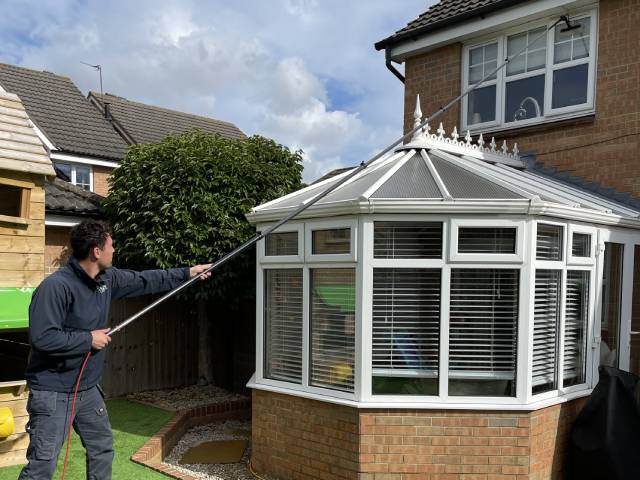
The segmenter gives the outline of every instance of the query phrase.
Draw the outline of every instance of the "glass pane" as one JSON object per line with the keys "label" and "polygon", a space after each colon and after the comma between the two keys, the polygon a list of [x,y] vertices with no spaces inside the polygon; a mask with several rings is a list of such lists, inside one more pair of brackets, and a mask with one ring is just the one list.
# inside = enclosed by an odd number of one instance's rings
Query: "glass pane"
{"label": "glass pane", "polygon": [[72,169],[71,165],[62,163],[54,162],[54,167],[62,173],[66,178],[63,179],[66,181],[71,182],[72,176]]}
{"label": "glass pane", "polygon": [[630,372],[640,376],[640,246],[636,245],[634,248],[634,263],[633,284],[632,307],[632,313],[630,339]]}
{"label": "glass pane", "polygon": [[[474,83],[479,81],[487,75],[494,71],[497,67],[497,43],[485,46],[474,48],[469,51],[469,83]],[[488,80],[492,80],[496,78],[495,74],[487,78]]]}
{"label": "glass pane", "polygon": [[512,75],[519,74],[525,72],[526,68],[526,58],[525,54],[522,54],[516,57],[508,64],[506,68],[507,72],[507,75]]}
{"label": "glass pane", "polygon": [[442,258],[442,222],[374,222],[374,258],[390,259],[395,258]]}
{"label": "glass pane", "polygon": [[483,77],[483,67],[484,66],[480,65],[479,66],[475,66],[470,68],[469,77],[469,83],[473,84],[479,82]]}
{"label": "glass pane", "polygon": [[340,229],[318,230],[312,231],[312,254],[350,254],[350,228],[342,228]]}
{"label": "glass pane", "polygon": [[546,32],[547,31],[546,27],[542,27],[537,29],[529,31],[528,34],[528,42],[532,42],[528,49],[529,53],[542,49],[546,50],[547,41],[547,37]]}
{"label": "glass pane", "polygon": [[602,306],[600,356],[600,365],[604,365],[618,367],[619,357],[619,333],[621,314],[622,276],[622,268],[624,244],[605,242],[605,250],[602,295]]}
{"label": "glass pane", "polygon": [[[508,37],[507,44],[507,53],[509,58],[522,51],[517,57],[513,58],[507,67],[507,74],[510,75],[532,71],[544,67],[546,60],[546,41],[545,28],[538,29]],[[533,42],[530,46],[528,42]]]}
{"label": "glass pane", "polygon": [[471,92],[468,97],[468,105],[467,120],[470,125],[493,121],[495,120],[496,100],[496,85],[489,86],[477,89]]}
{"label": "glass pane", "polygon": [[563,227],[561,226],[538,223],[537,228],[537,234],[536,259],[541,260],[561,261],[563,258]]}
{"label": "glass pane", "polygon": [[574,40],[573,45],[573,59],[579,59],[584,58],[589,56],[589,37],[585,38],[582,38]]}
{"label": "glass pane", "polygon": [[511,122],[524,120],[543,116],[544,99],[545,75],[538,75],[540,76],[531,77],[509,82],[506,85],[505,122]]}
{"label": "glass pane", "polygon": [[453,269],[451,273],[450,310],[449,394],[453,396],[515,396],[519,279],[519,269]]}
{"label": "glass pane", "polygon": [[491,75],[487,77],[487,80],[492,80],[496,79],[496,74],[495,70],[497,69],[497,61],[491,61],[486,63],[485,62],[484,70],[484,74],[485,76],[491,74]]}
{"label": "glass pane", "polygon": [[271,256],[298,255],[298,232],[282,232],[280,233],[273,233],[267,236],[265,240],[265,256]]}
{"label": "glass pane", "polygon": [[479,47],[470,50],[470,66],[481,65],[483,65],[482,64],[484,60],[483,51],[484,47]]}
{"label": "glass pane", "polygon": [[90,190],[90,168],[82,166],[76,166],[75,168],[76,172],[75,185],[84,189],[85,190]]}
{"label": "glass pane", "polygon": [[591,253],[591,235],[578,233],[573,233],[572,246],[572,256],[577,257],[590,257]]}
{"label": "glass pane", "polygon": [[438,395],[438,387],[441,273],[439,269],[411,269],[375,268],[374,272],[373,287],[373,334],[372,357],[373,377],[372,381],[374,394]]}
{"label": "glass pane", "polygon": [[20,217],[21,213],[22,193],[22,188],[15,186],[0,184],[0,215],[4,215],[14,217]]}
{"label": "glass pane", "polygon": [[484,57],[485,62],[487,62],[493,60],[497,60],[497,43],[493,43],[495,44],[488,45],[484,47],[485,51],[485,59]]}
{"label": "glass pane", "polygon": [[552,108],[559,108],[576,105],[580,105],[587,102],[588,77],[588,64],[585,64],[559,70],[553,71],[553,85]]}
{"label": "glass pane", "polygon": [[460,227],[458,230],[458,253],[465,253],[509,254],[516,254],[516,228],[489,228],[467,227]]}
{"label": "glass pane", "polygon": [[344,391],[353,392],[354,386],[355,338],[355,269],[333,269],[312,269],[310,286],[311,290],[310,301],[310,385]]}
{"label": "glass pane", "polygon": [[569,61],[571,60],[572,41],[567,41],[562,43],[555,45],[554,54],[554,63],[557,64]]}
{"label": "glass pane", "polygon": [[563,23],[557,26],[555,30],[554,51],[554,61],[556,64],[589,56],[590,42],[590,18],[584,18],[579,20],[570,22],[574,25],[576,25],[580,28],[565,32],[561,31],[567,26]]}
{"label": "glass pane", "polygon": [[589,291],[590,271],[568,271],[567,276],[564,337],[563,387],[582,384],[586,382],[587,331],[589,306]]}
{"label": "glass pane", "polygon": [[546,63],[546,50],[539,50],[529,53],[527,60],[527,71],[532,71],[544,67]]}
{"label": "glass pane", "polygon": [[534,313],[533,367],[532,376],[532,393],[536,394],[556,389],[557,351],[557,343],[560,318],[561,272],[548,270],[537,270],[536,275]]}
{"label": "glass pane", "polygon": [[302,335],[303,313],[303,269],[283,269],[273,270],[269,269],[264,272],[265,278],[264,309],[265,334],[264,357],[264,377],[301,384],[302,379]]}

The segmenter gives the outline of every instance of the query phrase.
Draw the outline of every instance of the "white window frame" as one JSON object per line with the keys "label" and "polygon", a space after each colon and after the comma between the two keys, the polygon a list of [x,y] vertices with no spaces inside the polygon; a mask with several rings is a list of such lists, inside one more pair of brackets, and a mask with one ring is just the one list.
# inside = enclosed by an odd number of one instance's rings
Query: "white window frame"
{"label": "white window frame", "polygon": [[[297,232],[298,236],[298,255],[266,255],[266,238],[260,241],[257,249],[259,262],[264,264],[279,263],[303,263],[305,250],[304,245],[304,223],[284,225],[271,233],[282,233]],[[263,224],[258,227],[258,231],[263,231],[270,227],[273,224]]]}
{"label": "white window frame", "polygon": [[[481,83],[480,88],[496,83],[496,120],[492,122],[486,122],[470,125],[467,118],[468,106],[468,95],[463,98],[461,104],[461,123],[463,131],[469,130],[474,133],[482,131],[504,130],[545,123],[595,113],[596,74],[597,62],[598,8],[592,8],[571,16],[571,20],[577,20],[587,17],[591,17],[591,23],[589,43],[590,53],[588,58],[553,65],[554,51],[554,35],[555,29],[550,29],[547,33],[547,58],[545,68],[531,72],[527,72],[507,77],[506,68],[502,68],[497,74],[497,79]],[[504,108],[507,82],[535,76],[545,74],[545,82],[544,103],[540,106],[543,110],[543,116],[520,121],[506,122]],[[587,102],[584,104],[554,109],[550,108],[552,104],[553,71],[567,68],[585,63],[589,64],[588,73]],[[539,28],[543,26],[547,28],[557,21],[557,15],[546,20],[528,23],[526,27],[510,28],[488,38],[479,39],[464,44],[462,50],[462,91],[469,87],[469,50],[497,42],[498,56],[498,63],[506,58],[507,37]]]}
{"label": "white window frame", "polygon": [[[524,240],[525,220],[499,219],[464,219],[456,218],[450,220],[450,235],[449,262],[455,263],[460,262],[476,262],[487,263],[489,259],[496,262],[523,263],[525,258],[525,244]],[[479,228],[516,228],[515,254],[493,253],[459,253],[458,249],[459,235],[459,229],[464,227]]]}
{"label": "white window frame", "polygon": [[94,192],[94,175],[93,166],[88,164],[83,164],[66,161],[62,161],[53,159],[54,166],[58,164],[66,165],[71,167],[71,178],[69,183],[75,186],[78,186],[78,188],[83,188],[76,183],[76,170],[77,166],[85,167],[89,169],[90,189],[89,191]]}
{"label": "white window frame", "polygon": [[[533,236],[532,260],[536,269],[561,269],[566,265],[567,257],[567,249],[568,225],[567,223],[551,220],[544,219],[534,221]],[[537,259],[537,232],[539,224],[542,224],[562,227],[562,234],[560,250],[562,254],[562,260],[555,260]]]}
{"label": "white window frame", "polygon": [[[314,262],[357,262],[356,250],[357,240],[357,218],[336,218],[335,220],[317,221],[313,221],[305,222],[305,239],[304,243],[305,251],[305,262],[309,263]],[[345,228],[350,228],[350,252],[347,254],[312,254],[312,231],[324,230],[342,229]]]}
{"label": "white window frame", "polygon": [[[569,265],[591,265],[595,264],[595,256],[597,240],[597,228],[580,225],[570,224],[568,231],[566,245],[567,249],[566,254],[567,261]],[[589,235],[591,239],[590,244],[590,252],[588,257],[577,257],[573,256],[573,234],[576,233]]]}

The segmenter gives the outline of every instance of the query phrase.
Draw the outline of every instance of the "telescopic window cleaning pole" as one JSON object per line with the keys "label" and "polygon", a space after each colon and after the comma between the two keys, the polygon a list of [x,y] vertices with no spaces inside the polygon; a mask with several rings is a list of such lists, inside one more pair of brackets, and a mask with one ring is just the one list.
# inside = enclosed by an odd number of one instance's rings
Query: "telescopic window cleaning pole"
{"label": "telescopic window cleaning pole", "polygon": [[566,32],[580,27],[576,25],[571,25],[569,16],[563,15],[543,33],[532,40],[520,50],[511,56],[506,58],[503,63],[461,94],[429,116],[420,124],[391,144],[367,161],[362,163],[347,175],[332,185],[305,204],[301,205],[274,225],[259,233],[219,259],[203,272],[170,291],[140,311],[130,317],[109,331],[108,335],[113,335],[131,323],[200,279],[200,276],[210,272],[222,265],[290,221],[354,177],[369,166],[409,138],[427,124],[447,111],[453,106],[479,87],[483,83],[509,64],[512,60],[522,54],[533,44],[545,36],[561,22],[566,22],[566,27],[562,29]]}

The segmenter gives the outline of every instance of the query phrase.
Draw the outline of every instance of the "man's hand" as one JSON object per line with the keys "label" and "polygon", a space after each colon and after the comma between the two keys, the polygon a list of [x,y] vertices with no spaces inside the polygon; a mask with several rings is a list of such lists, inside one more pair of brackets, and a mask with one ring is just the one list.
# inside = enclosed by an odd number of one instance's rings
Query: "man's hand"
{"label": "man's hand", "polygon": [[210,264],[205,264],[203,265],[197,265],[190,268],[190,279],[196,276],[200,275],[200,277],[203,281],[211,276],[211,272],[203,273],[206,270],[212,265]]}
{"label": "man's hand", "polygon": [[109,344],[111,337],[107,335],[108,329],[102,329],[98,330],[91,331],[92,339],[92,348],[95,350],[100,350]]}

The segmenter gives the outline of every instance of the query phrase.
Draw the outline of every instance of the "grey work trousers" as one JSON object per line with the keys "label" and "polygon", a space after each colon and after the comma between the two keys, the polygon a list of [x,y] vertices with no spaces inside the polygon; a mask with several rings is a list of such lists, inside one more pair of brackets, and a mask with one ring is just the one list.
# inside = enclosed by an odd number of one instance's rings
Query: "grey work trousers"
{"label": "grey work trousers", "polygon": [[[30,417],[27,425],[30,441],[26,454],[28,463],[22,470],[18,480],[42,480],[51,479],[54,475],[59,454],[67,437],[73,394],[38,390],[30,390],[27,408]],[[87,480],[111,480],[112,464],[114,454],[111,428],[103,397],[97,386],[78,393],[72,425],[86,450],[86,464]],[[77,460],[70,456],[69,461]]]}

